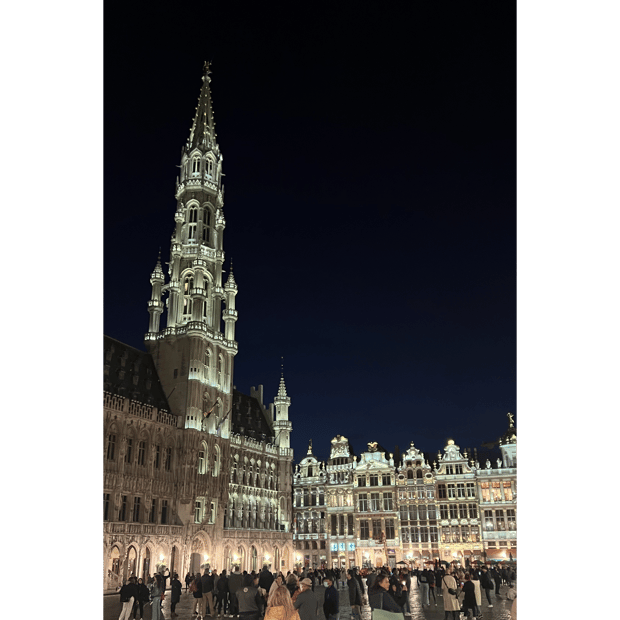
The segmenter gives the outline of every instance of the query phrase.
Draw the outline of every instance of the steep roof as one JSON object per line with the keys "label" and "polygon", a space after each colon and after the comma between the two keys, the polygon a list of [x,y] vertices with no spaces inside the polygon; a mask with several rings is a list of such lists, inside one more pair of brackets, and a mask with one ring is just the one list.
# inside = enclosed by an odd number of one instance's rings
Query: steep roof
{"label": "steep roof", "polygon": [[275,434],[267,418],[268,413],[255,397],[248,396],[242,393],[237,390],[233,390],[233,400],[231,416],[231,424],[233,432],[258,440],[266,440],[272,443],[275,441]]}
{"label": "steep roof", "polygon": [[134,400],[155,407],[160,410],[171,412],[167,399],[164,393],[151,355],[112,338],[104,335],[104,391]]}

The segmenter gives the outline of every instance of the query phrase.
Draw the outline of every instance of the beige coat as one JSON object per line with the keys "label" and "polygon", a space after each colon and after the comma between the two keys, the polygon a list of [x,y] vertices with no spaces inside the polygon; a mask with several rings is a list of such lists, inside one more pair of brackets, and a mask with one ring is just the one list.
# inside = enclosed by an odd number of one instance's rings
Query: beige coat
{"label": "beige coat", "polygon": [[450,595],[447,588],[452,588],[458,591],[456,581],[452,575],[446,574],[442,580],[442,590],[444,606],[444,611],[459,611],[461,607],[461,604],[455,595]]}
{"label": "beige coat", "polygon": [[481,588],[480,581],[476,580],[471,580],[474,584],[475,590],[475,595],[476,603],[479,607],[482,605],[482,601]]}

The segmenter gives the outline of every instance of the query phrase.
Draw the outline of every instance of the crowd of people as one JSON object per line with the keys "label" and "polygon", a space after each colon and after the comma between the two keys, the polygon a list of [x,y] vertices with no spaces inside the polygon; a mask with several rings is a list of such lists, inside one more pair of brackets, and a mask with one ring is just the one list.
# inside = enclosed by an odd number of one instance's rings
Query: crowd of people
{"label": "crowd of people", "polygon": [[[241,573],[238,566],[228,575],[226,570],[205,569],[203,574],[186,574],[184,591],[193,597],[192,614],[197,620],[203,620],[206,616],[236,618],[243,620],[317,620],[320,604],[326,620],[340,620],[340,590],[348,590],[348,598],[351,609],[351,620],[361,620],[362,606],[368,605],[373,609],[411,617],[410,598],[413,582],[420,592],[422,608],[429,608],[437,603],[438,597],[442,597],[446,620],[458,620],[462,612],[468,618],[482,618],[482,591],[484,591],[489,608],[493,607],[492,591],[499,598],[501,585],[509,586],[508,598],[517,598],[512,586],[516,578],[515,569],[508,567],[501,568],[473,565],[465,569],[453,565],[443,566],[439,564],[410,572],[407,567],[393,569],[386,567],[375,569],[305,569],[286,573],[272,573],[266,565],[261,572]],[[163,620],[161,605],[166,595],[167,582],[170,578],[171,618],[177,617],[175,609],[181,598],[183,587],[178,575],[165,571],[149,577],[146,584],[140,579],[131,578],[120,590],[122,610],[118,620],[143,620],[145,603],[152,605],[152,620]],[[315,592],[315,585],[324,585],[324,592],[321,602]],[[512,617],[516,619],[516,602],[514,600]],[[368,590],[366,594],[364,579]]]}

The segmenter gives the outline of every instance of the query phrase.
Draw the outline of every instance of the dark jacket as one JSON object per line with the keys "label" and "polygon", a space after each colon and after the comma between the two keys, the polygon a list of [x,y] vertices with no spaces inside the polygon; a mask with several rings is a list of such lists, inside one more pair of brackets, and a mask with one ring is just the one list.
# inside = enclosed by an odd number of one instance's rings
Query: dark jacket
{"label": "dark jacket", "polygon": [[337,615],[339,612],[339,596],[338,592],[333,585],[325,589],[325,597],[323,605],[323,609],[326,620],[330,615]]}
{"label": "dark jacket", "polygon": [[257,588],[253,586],[245,586],[237,591],[238,609],[239,613],[252,612],[258,613],[262,610],[263,604],[263,600]]}
{"label": "dark jacket", "polygon": [[351,606],[355,605],[362,606],[362,592],[359,585],[358,581],[353,573],[351,574],[351,578],[347,580],[347,584],[349,589],[349,602]]}
{"label": "dark jacket", "polygon": [[214,579],[212,575],[208,574],[204,574],[201,578],[202,588],[202,593],[205,594],[213,591],[214,587]]}
{"label": "dark jacket", "polygon": [[241,589],[242,581],[242,574],[233,572],[230,575],[228,580],[229,590],[231,593],[236,594],[237,590]]}
{"label": "dark jacket", "polygon": [[481,584],[482,589],[492,589],[495,587],[490,575],[488,571],[482,571],[480,580]]}
{"label": "dark jacket", "polygon": [[229,590],[228,578],[225,574],[221,574],[217,582],[216,589],[219,596],[225,595]]}
{"label": "dark jacket", "polygon": [[143,583],[141,584],[137,584],[138,594],[138,600],[140,600],[144,603],[148,603],[150,598],[149,588]]}
{"label": "dark jacket", "polygon": [[177,578],[173,578],[171,582],[171,603],[177,603],[180,601],[182,589],[182,584]]}
{"label": "dark jacket", "polygon": [[193,597],[196,598],[202,598],[202,583],[200,578],[197,578],[193,580],[196,585],[197,589],[193,593]]}
{"label": "dark jacket", "polygon": [[272,584],[273,584],[274,578],[272,574],[267,567],[264,567],[260,574],[259,579],[259,586],[269,592]]}
{"label": "dark jacket", "polygon": [[462,590],[463,594],[464,592],[463,606],[469,608],[475,609],[476,605],[475,587],[473,581],[465,581]]}
{"label": "dark jacket", "polygon": [[120,599],[121,603],[128,602],[132,596],[135,603],[138,599],[138,589],[135,583],[128,583],[123,585],[120,591]]}
{"label": "dark jacket", "polygon": [[369,590],[369,604],[372,609],[381,609],[396,613],[402,613],[403,611],[401,607],[396,602],[389,593],[377,584]]}
{"label": "dark jacket", "polygon": [[312,590],[305,590],[298,595],[294,603],[294,607],[298,612],[301,620],[317,620],[319,607],[318,601],[317,597]]}

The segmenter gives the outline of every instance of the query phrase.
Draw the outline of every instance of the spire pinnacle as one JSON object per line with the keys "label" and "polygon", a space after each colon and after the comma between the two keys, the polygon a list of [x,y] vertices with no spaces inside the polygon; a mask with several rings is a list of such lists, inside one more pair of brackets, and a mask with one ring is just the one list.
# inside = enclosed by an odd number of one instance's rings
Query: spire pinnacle
{"label": "spire pinnacle", "polygon": [[198,146],[211,147],[215,146],[215,124],[213,116],[210,87],[211,78],[210,77],[211,69],[210,71],[211,62],[205,61],[203,69],[203,83],[199,97],[196,112],[190,132],[187,148],[190,150]]}

